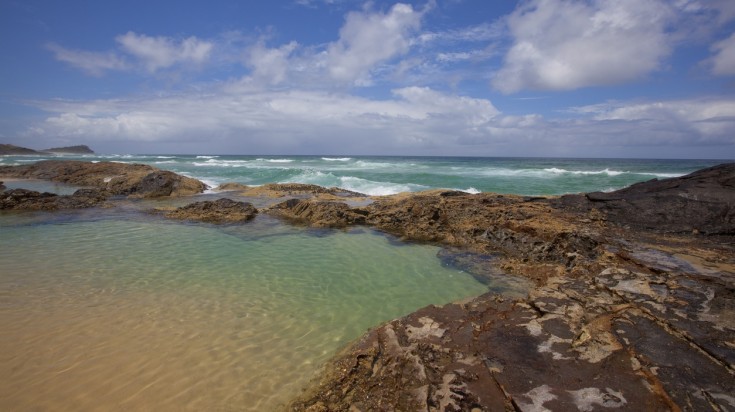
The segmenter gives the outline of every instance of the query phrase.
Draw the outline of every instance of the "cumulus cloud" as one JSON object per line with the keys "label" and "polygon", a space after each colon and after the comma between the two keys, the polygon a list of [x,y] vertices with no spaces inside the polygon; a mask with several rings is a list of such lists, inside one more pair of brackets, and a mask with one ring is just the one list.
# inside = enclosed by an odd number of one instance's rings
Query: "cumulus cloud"
{"label": "cumulus cloud", "polygon": [[730,37],[714,44],[711,48],[714,54],[710,61],[712,73],[716,75],[724,75],[726,76],[735,75],[735,32]]}
{"label": "cumulus cloud", "polygon": [[494,87],[504,93],[511,93],[526,89],[545,90],[568,90],[591,86],[615,84],[636,79],[660,68],[662,61],[671,51],[666,31],[667,24],[673,17],[671,9],[663,2],[656,0],[618,0],[614,1],[594,0],[586,2],[562,0],[535,0],[521,4],[506,20],[514,43],[505,56],[503,66],[496,74],[492,82]]}
{"label": "cumulus cloud", "polygon": [[193,36],[179,41],[166,37],[161,36],[153,37],[129,32],[123,35],[117,36],[116,40],[125,52],[137,58],[150,73],[162,68],[167,68],[178,63],[190,63],[201,64],[208,58],[213,47],[211,42],[201,40]]}
{"label": "cumulus cloud", "polygon": [[414,10],[411,5],[399,3],[393,6],[387,13],[365,11],[348,13],[344,26],[340,29],[340,38],[329,46],[327,50],[329,73],[332,78],[340,82],[370,84],[369,73],[378,64],[405,53],[409,50],[411,43],[411,34],[420,27],[422,12]]}
{"label": "cumulus cloud", "polygon": [[106,70],[124,70],[131,66],[121,57],[112,52],[102,53],[93,52],[81,50],[68,49],[54,43],[50,43],[45,46],[54,53],[56,59],[78,68],[94,76],[101,76]]}

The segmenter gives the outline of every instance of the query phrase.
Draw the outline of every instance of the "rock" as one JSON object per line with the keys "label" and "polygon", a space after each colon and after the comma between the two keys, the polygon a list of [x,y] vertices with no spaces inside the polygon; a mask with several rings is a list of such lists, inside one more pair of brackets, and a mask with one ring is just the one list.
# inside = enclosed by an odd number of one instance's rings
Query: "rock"
{"label": "rock", "polygon": [[123,192],[122,194],[129,190],[129,194],[138,197],[154,197],[177,196],[197,194],[206,190],[206,186],[198,180],[178,175],[169,171],[156,170],[146,175],[137,182],[130,182],[129,189]]}
{"label": "rock", "polygon": [[316,227],[332,227],[336,228],[359,224],[365,224],[367,212],[361,209],[349,207],[346,203],[308,199],[291,199],[273,206],[267,210],[269,214],[295,221],[309,224]]}
{"label": "rock", "polygon": [[21,166],[0,166],[0,176],[6,176],[41,179],[65,183],[73,185],[98,188],[107,192],[111,195],[123,195],[137,197],[143,197],[180,196],[200,193],[206,190],[206,185],[198,180],[179,175],[172,172],[163,171],[147,165],[110,162],[90,162],[66,160],[49,160]]}
{"label": "rock", "polygon": [[87,208],[97,206],[104,202],[107,198],[107,193],[94,189],[81,189],[77,191],[72,195],[64,195],[62,196],[46,192],[42,193],[24,189],[12,189],[0,193],[0,210],[41,210],[48,211],[64,209],[72,209]]}
{"label": "rock", "polygon": [[238,183],[234,183],[233,182],[229,183],[225,183],[221,185],[220,185],[214,190],[219,191],[243,191],[247,190],[251,188],[250,186]]}
{"label": "rock", "polygon": [[608,193],[595,192],[584,195],[567,195],[554,202],[555,207],[569,210],[582,211],[598,210],[606,215],[607,219],[620,225],[626,225],[637,228],[673,233],[697,232],[710,235],[735,235],[735,163],[729,163],[701,170],[682,177],[642,182],[620,190]]}
{"label": "rock", "polygon": [[6,188],[6,186],[5,186],[3,181],[0,181],[0,191],[4,191]]}
{"label": "rock", "polygon": [[226,198],[222,198],[215,201],[204,201],[192,203],[165,214],[166,217],[174,219],[190,220],[221,224],[224,223],[239,223],[246,222],[254,218],[258,213],[257,209],[247,202],[238,202]]}
{"label": "rock", "polygon": [[[292,410],[314,410],[325,406],[330,410],[490,410],[595,410],[606,407],[627,410],[729,410],[735,407],[735,259],[732,225],[733,165],[724,165],[676,179],[645,182],[617,192],[535,199],[487,194],[467,195],[439,191],[379,198],[365,208],[338,207],[342,215],[361,210],[366,224],[408,239],[436,242],[456,248],[441,254],[444,261],[488,280],[502,270],[536,281],[526,296],[513,299],[490,292],[468,302],[425,308],[377,327],[350,345],[326,367],[324,375],[291,404]],[[324,205],[302,200],[281,203],[281,208],[307,222],[346,222]],[[692,234],[691,224],[710,235]]]}
{"label": "rock", "polygon": [[290,183],[277,183],[267,184],[260,186],[248,186],[235,183],[228,183],[219,187],[218,190],[233,190],[240,191],[243,196],[263,196],[272,198],[287,197],[317,197],[323,200],[335,200],[345,198],[352,198],[367,197],[363,194],[336,187],[328,188],[310,184]]}

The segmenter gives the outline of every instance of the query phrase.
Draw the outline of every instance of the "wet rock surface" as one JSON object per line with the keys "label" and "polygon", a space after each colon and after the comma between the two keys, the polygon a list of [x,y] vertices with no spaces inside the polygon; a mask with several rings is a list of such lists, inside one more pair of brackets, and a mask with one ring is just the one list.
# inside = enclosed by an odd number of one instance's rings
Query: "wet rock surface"
{"label": "wet rock surface", "polygon": [[228,223],[241,223],[246,222],[254,218],[258,212],[256,208],[250,203],[237,201],[225,198],[223,198],[213,201],[207,201],[195,202],[190,204],[165,213],[166,218],[185,220],[198,221],[217,224]]}
{"label": "wet rock surface", "polygon": [[134,197],[148,198],[166,196],[181,196],[201,193],[206,189],[206,185],[197,180],[142,164],[128,164],[112,162],[90,162],[67,160],[48,160],[27,165],[15,166],[0,166],[0,176],[5,176],[19,178],[40,179],[99,189],[113,195],[122,195]]}
{"label": "wet rock surface", "polygon": [[[381,198],[362,208],[338,207],[343,214],[360,211],[366,223],[409,240],[432,241],[456,248],[443,258],[481,274],[485,263],[493,265],[486,275],[498,270],[532,280],[535,284],[525,298],[513,299],[490,292],[467,302],[426,308],[373,329],[338,355],[314,384],[289,406],[293,410],[324,411],[420,410],[437,411],[532,411],[655,410],[722,411],[735,409],[735,265],[735,240],[731,231],[735,167],[729,164],[677,179],[649,182],[613,193],[569,196],[548,199],[439,191]],[[325,225],[334,214],[324,205],[307,207],[300,201],[280,205],[302,220]],[[651,208],[656,220],[645,220],[638,208]],[[339,215],[333,221],[345,223]]]}

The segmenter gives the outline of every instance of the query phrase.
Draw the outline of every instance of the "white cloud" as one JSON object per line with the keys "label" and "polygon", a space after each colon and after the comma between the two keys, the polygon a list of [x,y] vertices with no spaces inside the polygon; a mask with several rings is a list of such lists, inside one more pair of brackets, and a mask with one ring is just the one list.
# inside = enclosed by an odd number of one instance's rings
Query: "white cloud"
{"label": "white cloud", "polygon": [[250,47],[247,53],[246,63],[252,70],[252,77],[259,81],[263,81],[269,84],[279,84],[285,80],[290,65],[289,61],[289,57],[298,46],[297,42],[293,41],[278,48],[269,48],[265,47],[263,39]]}
{"label": "white cloud", "polygon": [[564,118],[548,119],[536,114],[504,115],[489,100],[449,94],[423,87],[406,87],[393,90],[393,98],[377,100],[336,93],[302,90],[233,92],[229,85],[205,94],[185,94],[151,97],[137,100],[55,101],[39,102],[36,106],[52,114],[44,121],[30,126],[27,133],[38,138],[62,138],[85,142],[94,146],[125,142],[126,147],[185,142],[198,152],[210,152],[216,149],[245,153],[300,153],[494,155],[535,155],[618,156],[642,155],[634,148],[647,146],[651,157],[668,149],[686,153],[685,148],[727,147],[726,151],[711,151],[726,158],[735,154],[725,152],[735,146],[735,99],[705,99],[652,102],[615,102],[576,108]]}
{"label": "white cloud", "polygon": [[330,77],[338,81],[347,83],[370,84],[370,71],[378,64],[405,53],[410,49],[410,35],[419,28],[422,12],[414,10],[411,5],[397,3],[386,13],[365,11],[361,12],[352,12],[347,15],[345,23],[340,30],[340,36],[339,40],[329,45],[327,52]]}
{"label": "white cloud", "polygon": [[[720,143],[735,144],[735,100],[722,98],[718,99],[697,99],[636,103],[625,103],[617,102],[579,107],[573,110],[578,113],[592,115],[595,121],[603,122],[610,121],[638,125],[643,129],[663,131],[671,135],[677,135],[684,140],[689,133],[691,140],[703,143],[719,142]],[[634,132],[633,136],[640,135]]]}
{"label": "white cloud", "polygon": [[425,44],[432,43],[446,43],[469,42],[484,42],[498,40],[504,36],[505,25],[501,20],[494,23],[484,23],[477,25],[437,32],[428,31],[421,34],[417,37],[415,41]]}
{"label": "white cloud", "polygon": [[56,59],[83,70],[88,73],[95,76],[99,76],[108,70],[126,70],[129,66],[123,58],[111,52],[103,53],[69,49],[65,48],[54,43],[50,43],[45,46],[54,53]]}
{"label": "white cloud", "polygon": [[710,61],[712,66],[711,69],[713,74],[718,75],[735,75],[735,32],[730,37],[714,44],[711,48],[714,54]]}
{"label": "white cloud", "polygon": [[213,42],[203,41],[193,36],[179,41],[166,37],[153,37],[132,32],[117,36],[116,40],[122,50],[118,51],[98,52],[68,49],[54,43],[49,43],[46,47],[53,52],[57,60],[64,62],[81,69],[94,76],[100,76],[107,71],[114,70],[120,71],[133,70],[141,68],[150,73],[171,67],[177,64],[201,64],[207,61],[214,46]]}
{"label": "white cloud", "polygon": [[120,44],[124,51],[137,58],[149,72],[154,72],[160,69],[169,67],[178,63],[191,63],[200,64],[206,61],[213,47],[212,43],[198,39],[193,36],[177,42],[173,39],[161,36],[153,37],[132,32],[127,33],[116,37],[116,41]]}
{"label": "white cloud", "polygon": [[533,0],[518,7],[508,18],[507,23],[513,39],[513,45],[505,56],[503,66],[496,74],[492,82],[494,87],[504,93],[511,93],[526,89],[545,90],[568,90],[591,86],[615,84],[636,79],[660,68],[663,58],[670,54],[671,46],[665,30],[674,15],[666,4],[657,0],[630,0],[575,2],[560,0]]}

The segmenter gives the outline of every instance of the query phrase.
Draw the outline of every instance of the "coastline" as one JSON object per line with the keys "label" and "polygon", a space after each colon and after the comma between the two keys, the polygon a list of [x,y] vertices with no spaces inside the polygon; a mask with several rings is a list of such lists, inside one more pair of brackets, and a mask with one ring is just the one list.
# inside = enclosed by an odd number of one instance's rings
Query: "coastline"
{"label": "coastline", "polygon": [[[298,410],[378,410],[391,407],[400,409],[481,410],[525,409],[534,406],[557,409],[634,406],[654,409],[688,405],[697,407],[732,406],[733,346],[733,277],[732,210],[714,210],[712,215],[703,214],[699,206],[732,205],[732,165],[720,180],[715,176],[694,177],[696,185],[723,181],[716,199],[701,199],[701,193],[678,192],[680,184],[651,187],[639,184],[637,193],[593,194],[564,197],[527,197],[441,190],[372,198],[368,204],[350,204],[350,194],[307,187],[275,187],[260,189],[257,195],[269,198],[261,211],[287,220],[320,227],[370,226],[409,240],[449,245],[494,258],[473,264],[533,280],[534,284],[528,298],[513,300],[488,293],[467,302],[421,309],[413,314],[376,327],[346,349],[325,369],[324,376],[289,407]],[[624,209],[637,195],[648,206],[681,226],[662,231],[661,224]],[[691,216],[711,222],[713,216],[722,216],[721,228],[700,226]],[[663,210],[668,194],[684,202]],[[107,188],[106,177],[94,179],[98,189]],[[692,210],[690,215],[678,216],[680,210]],[[703,190],[715,194],[715,185]]]}

